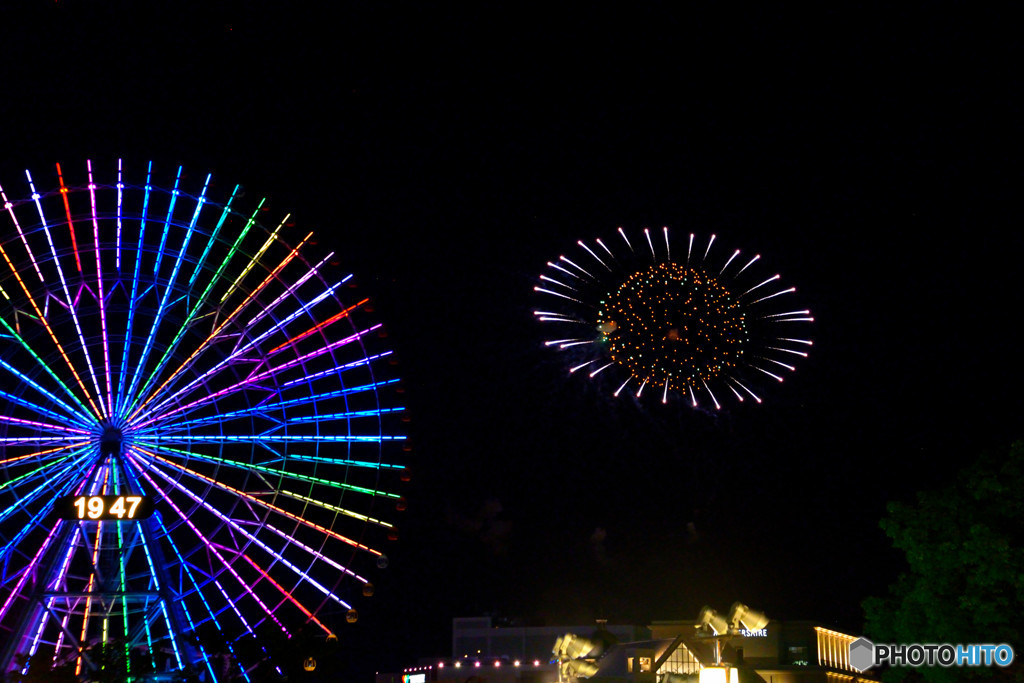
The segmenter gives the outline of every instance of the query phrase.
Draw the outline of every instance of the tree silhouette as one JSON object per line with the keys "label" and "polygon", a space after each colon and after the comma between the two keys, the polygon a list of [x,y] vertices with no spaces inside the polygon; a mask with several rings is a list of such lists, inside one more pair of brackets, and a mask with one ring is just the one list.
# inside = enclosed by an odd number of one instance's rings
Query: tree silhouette
{"label": "tree silhouette", "polygon": [[[1005,455],[988,454],[961,472],[954,483],[944,489],[919,493],[915,504],[891,503],[881,525],[896,547],[905,552],[909,570],[891,588],[888,597],[872,597],[864,602],[867,635],[878,643],[1007,643],[1016,648],[1021,642],[1021,616],[1024,605],[1024,441],[1014,443]],[[885,674],[885,680],[922,680],[938,682],[983,679],[1024,681],[1024,668],[1018,659],[1008,668],[921,667],[917,669],[895,668]]]}

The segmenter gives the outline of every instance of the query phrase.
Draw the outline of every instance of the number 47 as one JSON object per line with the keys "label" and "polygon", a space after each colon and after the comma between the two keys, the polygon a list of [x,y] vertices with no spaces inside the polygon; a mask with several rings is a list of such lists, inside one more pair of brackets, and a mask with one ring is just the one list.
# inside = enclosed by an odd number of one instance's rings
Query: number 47
{"label": "number 47", "polygon": [[[134,518],[137,510],[142,500],[142,496],[119,496],[109,510],[110,515],[116,515],[119,519],[123,519],[126,515],[130,520]],[[126,502],[129,506],[126,510]]]}

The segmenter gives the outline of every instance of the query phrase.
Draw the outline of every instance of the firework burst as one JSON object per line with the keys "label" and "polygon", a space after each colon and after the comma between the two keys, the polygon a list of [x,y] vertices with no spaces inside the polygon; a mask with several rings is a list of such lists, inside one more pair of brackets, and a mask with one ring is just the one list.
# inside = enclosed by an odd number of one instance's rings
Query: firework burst
{"label": "firework burst", "polygon": [[645,228],[642,238],[632,240],[621,227],[611,249],[601,238],[590,244],[578,240],[579,253],[549,262],[535,289],[549,302],[533,315],[553,331],[544,345],[563,351],[570,360],[570,374],[585,373],[591,378],[612,378],[615,397],[628,391],[638,398],[654,393],[665,404],[673,394],[684,397],[693,407],[712,405],[719,410],[725,397],[762,402],[757,387],[766,379],[781,382],[813,344],[804,331],[814,317],[791,304],[796,288],[782,286],[780,275],[760,275],[760,255],[744,256],[738,249],[721,256],[715,246],[716,235],[698,243],[693,233],[684,247],[674,246],[667,226],[658,234]]}

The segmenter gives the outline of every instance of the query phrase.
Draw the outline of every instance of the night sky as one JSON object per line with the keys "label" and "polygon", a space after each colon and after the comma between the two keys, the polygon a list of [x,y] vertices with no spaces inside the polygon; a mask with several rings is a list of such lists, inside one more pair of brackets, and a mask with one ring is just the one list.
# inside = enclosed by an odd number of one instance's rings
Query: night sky
{"label": "night sky", "polygon": [[[778,619],[812,619],[854,633],[862,626],[861,600],[893,583],[902,565],[877,524],[888,502],[947,482],[979,453],[1024,437],[1021,353],[1021,43],[1009,20],[973,7],[954,14],[901,6],[881,12],[828,8],[789,11],[737,4],[715,10],[658,3],[534,11],[513,4],[431,7],[418,3],[338,3],[297,10],[292,3],[98,3],[37,1],[27,8],[0,11],[0,180],[5,186],[60,162],[71,168],[123,158],[127,168],[152,160],[168,176],[182,163],[197,185],[205,174],[268,198],[274,217],[290,212],[355,274],[389,330],[407,393],[413,474],[390,565],[345,641],[352,672],[396,669],[422,656],[449,655],[451,617],[489,614],[549,624],[693,618],[704,603],[722,610],[740,599]],[[716,233],[723,246],[760,254],[814,313],[812,354],[784,384],[763,384],[765,403],[708,411],[611,399],[611,389],[566,373],[565,357],[543,347],[533,288],[545,263],[586,240],[666,225],[677,235]]]}

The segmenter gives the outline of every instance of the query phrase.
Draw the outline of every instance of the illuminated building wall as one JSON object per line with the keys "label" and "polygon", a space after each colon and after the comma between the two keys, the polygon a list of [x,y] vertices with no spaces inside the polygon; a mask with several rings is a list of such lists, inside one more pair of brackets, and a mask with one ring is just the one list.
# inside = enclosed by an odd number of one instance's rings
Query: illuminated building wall
{"label": "illuminated building wall", "polygon": [[[553,645],[558,637],[568,632],[587,637],[599,629],[599,625],[547,626],[495,626],[489,616],[469,618],[457,618],[453,620],[452,653],[453,658],[476,657],[492,658],[497,657],[526,660],[540,659],[545,662],[551,659]],[[623,642],[635,641],[646,637],[646,630],[638,626],[600,624],[616,641]]]}
{"label": "illuminated building wall", "polygon": [[[593,625],[540,627],[496,626],[486,617],[453,620],[453,658],[421,659],[420,664],[399,674],[378,675],[376,683],[463,683],[471,677],[481,683],[558,683],[558,665],[551,663],[554,641],[569,632],[592,640],[599,628]],[[856,673],[849,665],[848,646],[857,637],[824,628],[810,621],[771,622],[762,630],[743,633],[727,641],[722,650],[722,662],[739,671],[738,680],[770,683],[867,683],[879,680],[871,673]],[[603,626],[617,641],[592,661],[597,667],[592,676],[569,676],[569,683],[686,683],[715,661],[713,641],[696,637],[695,620],[654,621],[649,627]]]}
{"label": "illuminated building wall", "polygon": [[[857,673],[849,664],[849,645],[856,637],[821,627],[810,621],[771,621],[763,630],[746,632],[727,641],[722,650],[722,661],[743,671],[753,672],[766,683],[827,683],[869,681],[878,680],[872,673]],[[682,647],[686,647],[704,666],[714,662],[713,644],[695,637],[695,620],[653,622],[649,627],[653,637],[667,643],[669,638],[682,638]],[[667,683],[665,674],[673,673],[666,668],[659,668],[656,672],[660,683]],[[596,683],[601,680],[601,671],[591,679]],[[740,680],[747,680],[741,672]],[[602,671],[609,667],[602,665]]]}
{"label": "illuminated building wall", "polygon": [[471,677],[485,683],[556,683],[558,679],[558,666],[552,662],[552,650],[556,640],[567,633],[581,634],[589,638],[601,629],[617,641],[635,641],[648,637],[647,629],[639,626],[606,624],[602,621],[596,624],[547,626],[496,625],[489,617],[453,618],[452,637],[452,655],[448,657],[420,658],[417,665],[395,673],[378,673],[375,683],[463,683]]}

